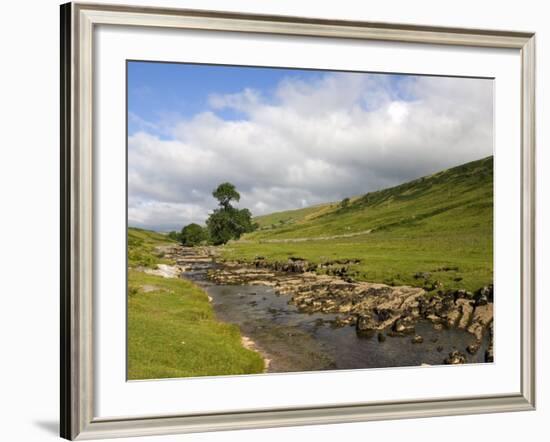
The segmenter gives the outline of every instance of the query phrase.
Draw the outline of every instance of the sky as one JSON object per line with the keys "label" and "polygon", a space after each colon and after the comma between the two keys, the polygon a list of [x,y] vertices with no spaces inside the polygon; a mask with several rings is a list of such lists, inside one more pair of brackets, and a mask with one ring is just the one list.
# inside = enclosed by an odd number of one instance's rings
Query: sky
{"label": "sky", "polygon": [[238,206],[250,209],[254,216],[334,201],[388,187],[493,154],[493,80],[481,79],[403,75],[130,61],[128,66],[128,225],[162,231],[177,230],[192,222],[203,224],[217,203],[211,194],[218,184],[228,181],[234,184],[241,195]]}

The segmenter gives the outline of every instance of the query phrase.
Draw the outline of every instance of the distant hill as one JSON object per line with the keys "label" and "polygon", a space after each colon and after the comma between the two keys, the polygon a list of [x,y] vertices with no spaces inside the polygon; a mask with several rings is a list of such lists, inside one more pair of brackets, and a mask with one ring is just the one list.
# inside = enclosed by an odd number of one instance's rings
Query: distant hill
{"label": "distant hill", "polygon": [[473,228],[490,221],[492,225],[493,187],[493,156],[449,169],[393,187],[351,198],[347,207],[342,207],[340,202],[327,203],[306,208],[275,213],[258,217],[253,220],[261,226],[259,230],[247,236],[248,239],[268,239],[305,237],[310,238],[331,235],[347,234],[369,230],[388,230],[405,227],[434,228],[447,230]]}

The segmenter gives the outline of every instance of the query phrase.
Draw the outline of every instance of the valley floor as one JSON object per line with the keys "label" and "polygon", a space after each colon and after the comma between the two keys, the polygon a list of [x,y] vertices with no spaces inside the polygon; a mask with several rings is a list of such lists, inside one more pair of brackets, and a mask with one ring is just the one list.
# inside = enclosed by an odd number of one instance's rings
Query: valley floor
{"label": "valley floor", "polygon": [[[129,230],[130,251],[134,261],[128,272],[128,378],[132,380],[260,373],[266,371],[303,371],[336,368],[356,368],[452,363],[492,361],[492,286],[482,295],[458,289],[433,294],[409,285],[394,286],[354,280],[346,273],[360,261],[340,258],[327,265],[294,258],[279,261],[257,256],[249,262],[227,260],[228,254],[250,244],[246,242],[222,247],[205,247],[185,248],[153,232]],[[379,334],[378,342],[389,339],[385,347],[376,345],[376,340],[361,337]],[[309,251],[315,254],[316,241],[307,241],[300,245],[315,246]],[[342,252],[332,246],[323,250],[325,254]],[[268,247],[287,247],[292,244],[274,243]],[[290,321],[287,325],[276,325],[281,318]],[[312,326],[320,336],[310,336]],[[432,263],[441,267],[447,260]],[[438,270],[457,273],[458,269]],[[433,322],[433,330],[424,324]],[[268,301],[275,304],[261,307]],[[432,276],[422,275],[421,281]],[[195,280],[197,270],[201,276]],[[265,243],[261,250],[268,250]],[[414,339],[405,336],[412,333]]]}

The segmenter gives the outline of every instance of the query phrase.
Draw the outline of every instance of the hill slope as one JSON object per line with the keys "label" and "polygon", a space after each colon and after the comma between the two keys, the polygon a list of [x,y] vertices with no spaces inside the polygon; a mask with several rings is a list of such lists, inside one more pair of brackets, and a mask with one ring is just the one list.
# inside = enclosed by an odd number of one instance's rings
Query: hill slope
{"label": "hill slope", "polygon": [[318,263],[347,259],[360,260],[352,267],[356,279],[400,284],[426,285],[425,278],[414,277],[418,273],[430,273],[429,282],[440,281],[447,287],[473,289],[492,282],[493,216],[493,156],[389,188],[352,198],[347,207],[341,207],[340,203],[330,203],[308,208],[272,214],[256,218],[260,229],[229,245],[225,252],[226,258],[252,260],[257,254],[273,261],[299,257]]}

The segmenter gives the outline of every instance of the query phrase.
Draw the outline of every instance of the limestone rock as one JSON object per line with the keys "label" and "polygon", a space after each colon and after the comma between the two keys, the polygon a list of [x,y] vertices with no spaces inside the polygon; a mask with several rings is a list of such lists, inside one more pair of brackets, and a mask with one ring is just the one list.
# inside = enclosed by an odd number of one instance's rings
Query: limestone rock
{"label": "limestone rock", "polygon": [[466,361],[466,356],[462,353],[456,350],[448,354],[450,355],[444,360],[445,365],[446,364],[451,365],[464,364]]}

